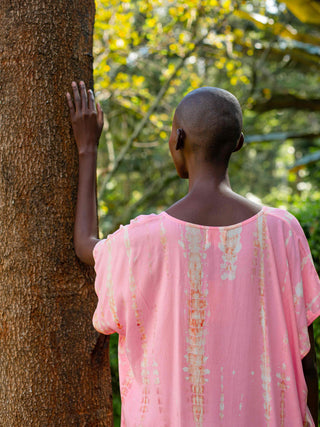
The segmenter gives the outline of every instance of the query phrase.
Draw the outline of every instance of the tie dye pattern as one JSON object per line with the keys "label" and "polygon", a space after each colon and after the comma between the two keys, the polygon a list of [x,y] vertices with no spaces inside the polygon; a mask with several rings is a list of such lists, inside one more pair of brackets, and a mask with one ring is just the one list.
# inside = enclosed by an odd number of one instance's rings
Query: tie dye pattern
{"label": "tie dye pattern", "polygon": [[295,218],[283,210],[264,207],[258,214],[241,223],[226,227],[209,227],[188,223],[174,218],[165,213],[141,216],[97,244],[94,250],[98,303],[93,319],[94,327],[103,334],[119,333],[119,366],[122,407],[121,425],[129,427],[158,425],[174,427],[235,426],[285,426],[290,427],[315,426],[306,405],[307,393],[301,360],[309,352],[308,326],[320,315],[320,285],[303,231]]}

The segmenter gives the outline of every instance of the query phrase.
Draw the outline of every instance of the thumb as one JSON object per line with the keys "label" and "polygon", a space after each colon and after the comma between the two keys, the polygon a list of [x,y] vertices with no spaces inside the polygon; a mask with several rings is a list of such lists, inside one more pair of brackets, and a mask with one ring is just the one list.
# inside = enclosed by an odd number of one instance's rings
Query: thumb
{"label": "thumb", "polygon": [[102,127],[104,122],[104,118],[103,111],[99,103],[96,104],[97,108],[97,120],[100,127],[101,125],[101,129]]}

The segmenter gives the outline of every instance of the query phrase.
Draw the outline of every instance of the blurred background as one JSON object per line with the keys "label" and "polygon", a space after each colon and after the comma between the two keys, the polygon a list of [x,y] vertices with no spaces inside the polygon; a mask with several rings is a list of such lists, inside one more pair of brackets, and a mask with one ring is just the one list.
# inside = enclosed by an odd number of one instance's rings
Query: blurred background
{"label": "blurred background", "polygon": [[[100,237],[104,237],[139,214],[159,213],[187,193],[187,182],[178,178],[169,154],[168,143],[174,109],[185,94],[200,86],[216,86],[231,91],[239,100],[243,109],[245,141],[244,148],[232,156],[229,171],[232,189],[257,202],[287,209],[298,217],[308,238],[318,273],[320,272],[320,169],[320,98],[319,94],[320,72],[320,2],[310,0],[261,1],[199,0],[96,0],[96,14],[94,46],[96,95],[105,112],[105,125],[99,148],[98,169],[98,186]],[[110,353],[112,373],[115,426],[119,426],[121,406],[118,382],[117,353],[117,335],[112,335]],[[320,324],[316,321],[315,328],[317,351],[320,356]]]}

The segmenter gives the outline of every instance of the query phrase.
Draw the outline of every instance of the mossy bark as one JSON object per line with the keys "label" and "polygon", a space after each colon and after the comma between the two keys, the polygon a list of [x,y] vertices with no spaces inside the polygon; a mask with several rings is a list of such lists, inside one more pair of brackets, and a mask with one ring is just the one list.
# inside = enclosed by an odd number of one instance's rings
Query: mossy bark
{"label": "mossy bark", "polygon": [[83,80],[92,87],[92,43],[94,16],[94,0],[1,0],[0,6],[0,284],[0,424],[4,426],[112,426],[111,386],[108,359],[108,339],[94,331],[91,321],[96,302],[93,285],[94,271],[78,261],[74,253],[72,237],[77,186],[78,161],[76,147],[73,139],[65,96],[72,80]]}

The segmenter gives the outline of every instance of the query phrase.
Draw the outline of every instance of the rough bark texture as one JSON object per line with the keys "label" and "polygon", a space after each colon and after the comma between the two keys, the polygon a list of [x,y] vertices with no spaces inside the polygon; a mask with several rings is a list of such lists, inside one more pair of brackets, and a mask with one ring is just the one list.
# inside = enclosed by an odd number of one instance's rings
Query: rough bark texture
{"label": "rough bark texture", "polygon": [[93,270],[86,267],[77,260],[73,249],[72,234],[76,196],[78,162],[75,144],[72,137],[65,96],[72,80],[82,79],[92,86],[92,37],[94,17],[94,0],[1,0],[0,7],[0,281],[0,424],[4,426],[112,426],[111,384],[108,363],[108,340],[94,331],[91,321],[96,302],[93,286]]}

